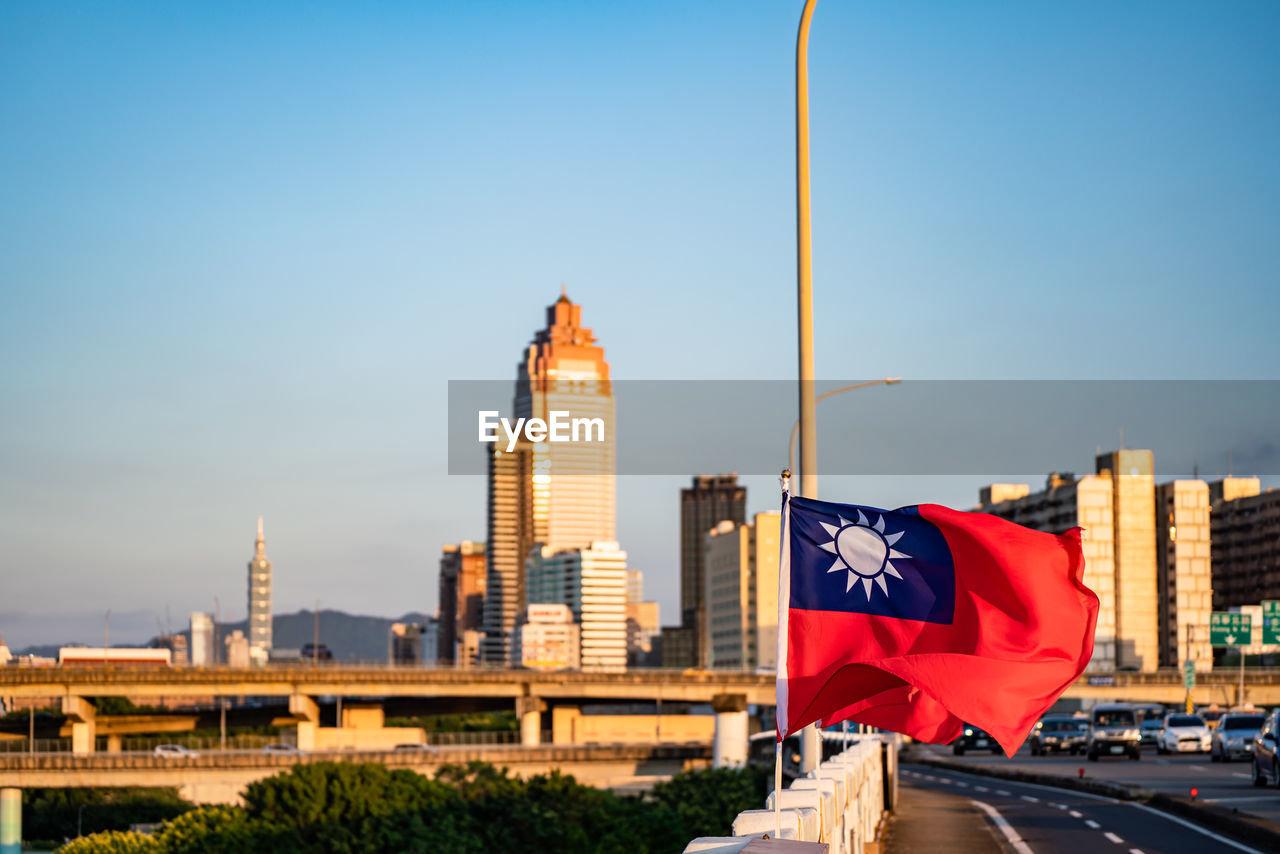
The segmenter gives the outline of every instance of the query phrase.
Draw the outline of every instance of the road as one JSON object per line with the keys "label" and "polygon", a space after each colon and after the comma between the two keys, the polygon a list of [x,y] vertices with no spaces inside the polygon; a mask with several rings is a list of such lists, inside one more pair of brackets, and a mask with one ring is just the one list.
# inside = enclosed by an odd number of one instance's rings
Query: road
{"label": "road", "polygon": [[[1187,854],[1263,854],[1258,849],[1230,840],[1182,819],[1143,805],[1082,793],[905,763],[901,767],[900,785],[931,794],[947,793],[956,805],[965,804],[986,818],[989,827],[1003,849],[1018,854],[1111,854]],[[961,823],[963,818],[957,813],[957,831],[966,835],[952,847],[957,851],[975,850],[972,827]],[[913,846],[894,847],[890,836],[889,854],[911,853]]]}
{"label": "road", "polygon": [[1109,782],[1134,785],[1166,794],[1187,796],[1192,786],[1199,788],[1198,799],[1280,823],[1280,791],[1256,788],[1252,785],[1251,762],[1214,763],[1204,754],[1159,756],[1152,747],[1144,748],[1142,760],[1136,762],[1125,758],[1103,758],[1092,763],[1082,756],[1054,755],[1033,758],[1025,747],[1011,759],[998,754],[968,752],[962,757],[953,756],[951,748],[918,744],[913,747],[924,755],[955,762],[1033,773],[1076,777],[1080,768],[1090,778]]}

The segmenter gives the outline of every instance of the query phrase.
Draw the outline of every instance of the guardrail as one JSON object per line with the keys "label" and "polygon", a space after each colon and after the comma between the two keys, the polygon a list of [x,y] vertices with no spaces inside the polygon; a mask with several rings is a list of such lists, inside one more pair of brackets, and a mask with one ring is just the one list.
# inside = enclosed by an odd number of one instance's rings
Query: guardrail
{"label": "guardrail", "polygon": [[[278,735],[251,734],[226,736],[225,742],[220,736],[193,736],[174,733],[154,736],[121,736],[118,752],[150,752],[160,745],[173,744],[201,752],[235,751],[260,751],[268,745],[279,744],[293,744],[297,741],[293,731],[285,729]],[[439,747],[496,746],[517,745],[521,743],[520,732],[503,730],[499,731],[443,732],[426,734],[427,745]],[[69,738],[39,738],[34,740],[34,749],[27,738],[0,740],[0,755],[39,753],[70,753],[73,741]],[[106,736],[97,736],[96,752],[109,752],[109,744]],[[542,731],[541,744],[549,744],[552,740],[552,731]],[[414,741],[406,730],[405,743]]]}
{"label": "guardrail", "polygon": [[807,775],[796,779],[783,791],[770,793],[762,809],[744,811],[737,816],[732,827],[733,837],[702,837],[692,840],[684,850],[685,854],[713,851],[722,854],[739,851],[761,835],[775,836],[778,820],[775,814],[775,801],[780,808],[782,839],[827,844],[829,854],[867,854],[878,849],[878,835],[887,806],[892,803],[896,777],[897,736],[893,734],[885,737],[863,735],[847,749],[825,761]]}

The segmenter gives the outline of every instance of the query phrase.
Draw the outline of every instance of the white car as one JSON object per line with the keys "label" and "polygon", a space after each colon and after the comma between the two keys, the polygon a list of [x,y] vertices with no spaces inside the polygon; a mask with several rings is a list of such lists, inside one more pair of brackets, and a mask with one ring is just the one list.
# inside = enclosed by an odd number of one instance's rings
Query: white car
{"label": "white car", "polygon": [[196,751],[181,745],[175,744],[162,744],[155,747],[153,751],[155,755],[173,758],[198,758],[200,754]]}
{"label": "white car", "polygon": [[1170,714],[1165,717],[1164,726],[1157,739],[1157,749],[1160,754],[1183,752],[1209,752],[1212,745],[1212,734],[1204,719],[1195,714]]}

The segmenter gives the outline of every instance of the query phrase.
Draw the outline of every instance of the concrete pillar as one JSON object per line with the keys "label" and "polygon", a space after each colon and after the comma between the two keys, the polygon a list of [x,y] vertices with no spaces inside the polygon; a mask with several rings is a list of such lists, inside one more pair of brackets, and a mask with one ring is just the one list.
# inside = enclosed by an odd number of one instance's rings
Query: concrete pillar
{"label": "concrete pillar", "polygon": [[119,734],[111,734],[107,736],[107,746],[106,748],[108,753],[118,753],[122,752],[122,736]]}
{"label": "concrete pillar", "polygon": [[823,762],[823,746],[821,736],[816,725],[810,724],[800,730],[799,736],[802,756],[800,767],[802,773],[807,773],[816,769]]}
{"label": "concrete pillar", "polygon": [[715,716],[715,728],[713,746],[713,768],[745,766],[748,758],[749,726],[746,696],[739,694],[718,694],[713,697],[712,706]]}
{"label": "concrete pillar", "polygon": [[307,751],[314,750],[316,741],[316,731],[319,725],[319,713],[318,706],[314,699],[308,696],[295,694],[289,697],[289,712],[297,721],[297,746],[300,751]]}
{"label": "concrete pillar", "polygon": [[0,792],[0,854],[20,854],[22,833],[21,812],[21,790],[17,788],[2,788]]}
{"label": "concrete pillar", "polygon": [[520,722],[521,742],[522,746],[531,747],[540,745],[542,728],[541,724],[542,714],[547,708],[546,703],[538,697],[521,697],[516,699],[516,712]]}
{"label": "concrete pillar", "polygon": [[73,754],[91,754],[95,752],[96,736],[96,708],[85,697],[69,696],[62,699],[62,710],[71,726]]}

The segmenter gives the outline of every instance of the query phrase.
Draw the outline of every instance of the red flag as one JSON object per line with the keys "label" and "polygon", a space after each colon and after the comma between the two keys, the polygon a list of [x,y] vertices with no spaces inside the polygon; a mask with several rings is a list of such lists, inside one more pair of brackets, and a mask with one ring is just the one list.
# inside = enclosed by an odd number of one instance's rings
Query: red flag
{"label": "red flag", "polygon": [[1084,670],[1091,657],[1099,599],[1082,583],[1084,565],[1078,527],[1058,536],[1035,531],[986,514],[960,512],[936,505],[922,505],[890,511],[790,497],[785,503],[779,605],[778,738],[818,720],[827,725],[848,719],[907,734],[924,741],[946,743],[959,736],[966,722],[983,728],[1012,756],[1037,720]]}

